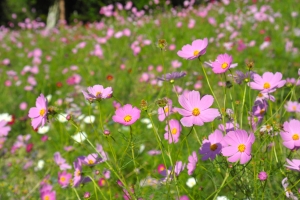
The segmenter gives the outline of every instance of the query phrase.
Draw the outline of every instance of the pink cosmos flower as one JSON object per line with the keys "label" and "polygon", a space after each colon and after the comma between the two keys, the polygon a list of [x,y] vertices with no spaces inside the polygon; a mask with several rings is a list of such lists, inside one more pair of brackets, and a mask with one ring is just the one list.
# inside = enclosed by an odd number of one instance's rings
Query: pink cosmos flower
{"label": "pink cosmos flower", "polygon": [[133,105],[127,104],[122,107],[118,108],[115,112],[115,114],[112,118],[114,122],[122,124],[126,126],[132,125],[135,122],[140,118],[140,112],[141,112],[138,108],[131,106]]}
{"label": "pink cosmos flower", "polygon": [[98,164],[101,159],[101,157],[99,160],[99,155],[97,153],[94,153],[90,154],[84,158],[83,163],[84,164],[90,166],[94,166],[92,165]]}
{"label": "pink cosmos flower", "polygon": [[289,183],[288,184],[288,180],[286,176],[282,181],[282,185],[285,191],[287,199],[288,198],[294,200],[298,200],[298,199],[288,187]]}
{"label": "pink cosmos flower", "polygon": [[218,109],[210,108],[209,107],[213,104],[214,98],[210,95],[206,95],[201,98],[203,99],[200,99],[200,93],[197,91],[191,91],[184,95],[180,95],[178,100],[183,109],[179,108],[176,108],[176,111],[184,117],[180,120],[183,126],[188,127],[192,127],[190,126],[197,125],[202,126],[205,122],[209,122],[213,121],[216,117],[220,116]]}
{"label": "pink cosmos flower", "polygon": [[11,127],[10,126],[6,126],[7,124],[8,123],[4,120],[0,120],[0,137],[4,137],[8,135],[8,134],[11,129]]}
{"label": "pink cosmos flower", "polygon": [[285,108],[287,111],[288,112],[300,112],[300,104],[296,101],[292,102],[294,101],[288,101],[285,106]]}
{"label": "pink cosmos flower", "polygon": [[167,102],[168,102],[166,106],[162,108],[163,107],[159,107],[158,112],[158,117],[159,121],[164,121],[164,119],[172,113],[173,113],[172,110],[172,100],[166,98]]}
{"label": "pink cosmos flower", "polygon": [[[161,154],[161,151],[159,150],[151,150],[147,152],[149,156],[150,154],[152,156]],[[0,144],[1,146],[1,141]],[[0,137],[0,139],[1,139],[1,138]]]}
{"label": "pink cosmos flower", "polygon": [[253,75],[253,82],[248,83],[249,87],[255,90],[259,90],[263,93],[270,93],[276,91],[276,89],[280,88],[285,85],[286,81],[284,80],[280,80],[282,79],[282,75],[279,71],[274,74],[270,72],[265,72],[262,77],[260,75],[256,74]]}
{"label": "pink cosmos flower", "polygon": [[300,160],[296,159],[292,159],[292,161],[288,159],[286,159],[286,160],[289,165],[285,165],[286,167],[292,170],[299,171],[300,171]]}
{"label": "pink cosmos flower", "polygon": [[102,145],[98,144],[96,144],[97,155],[101,154],[99,155],[101,155],[101,162],[106,162],[104,161],[108,160],[108,156],[107,155],[103,149]]}
{"label": "pink cosmos flower", "polygon": [[82,174],[82,165],[84,157],[80,156],[82,157],[78,157],[74,163],[73,161],[74,168],[75,172],[74,170],[73,186],[76,187],[80,185],[81,183],[85,183],[90,181],[92,180],[88,177],[83,177]]}
{"label": "pink cosmos flower", "polygon": [[172,119],[169,121],[169,125],[166,125],[165,130],[166,131],[168,131],[164,134],[164,138],[169,141],[170,145],[172,143],[177,143],[179,139],[180,134],[182,129],[180,124],[177,120],[173,119]]}
{"label": "pink cosmos flower", "polygon": [[43,192],[41,192],[41,200],[56,200],[56,192],[51,190],[47,190]]}
{"label": "pink cosmos flower", "polygon": [[283,127],[283,131],[280,132],[280,134],[283,140],[283,145],[288,148],[290,149],[299,148],[300,146],[300,131],[299,129],[300,125],[300,121],[295,119],[293,119],[288,122],[284,122]]}
{"label": "pink cosmos flower", "polygon": [[176,176],[180,176],[179,175],[185,168],[186,164],[182,163],[182,161],[177,161],[174,168],[174,172]]}
{"label": "pink cosmos flower", "polygon": [[31,124],[34,129],[36,129],[41,126],[44,126],[47,120],[48,103],[46,98],[45,98],[43,94],[40,94],[36,101],[36,107],[34,107],[30,108],[28,116],[29,117],[32,119]]}
{"label": "pink cosmos flower", "polygon": [[182,49],[183,50],[178,51],[177,54],[179,56],[186,59],[191,60],[195,59],[206,53],[206,48],[208,44],[208,39],[206,38],[202,39],[204,40],[198,39],[193,41],[192,44],[193,45],[188,44],[183,46]]}
{"label": "pink cosmos flower", "polygon": [[214,160],[216,156],[217,155],[221,153],[223,144],[223,135],[221,131],[217,129],[213,133],[209,135],[208,140],[206,138],[203,142],[202,146],[199,150],[199,152],[202,156],[203,154],[202,160],[206,160],[210,158],[212,160]]}
{"label": "pink cosmos flower", "polygon": [[88,94],[86,92],[82,91],[82,92],[87,100],[91,99],[89,98],[96,99],[106,99],[111,97],[113,92],[111,87],[104,88],[102,85],[93,85],[95,86],[89,87],[87,88]]}
{"label": "pink cosmos flower", "polygon": [[189,161],[187,165],[188,175],[192,175],[195,169],[196,169],[196,164],[197,166],[198,159],[197,155],[195,151],[194,151],[191,153],[193,154],[188,157],[188,161]]}
{"label": "pink cosmos flower", "polygon": [[65,159],[61,157],[60,153],[58,152],[57,151],[54,155],[54,160],[56,164],[60,167],[60,171],[61,170],[71,169],[71,166],[68,164],[67,164]]}
{"label": "pink cosmos flower", "polygon": [[222,150],[222,154],[225,156],[229,157],[228,160],[230,162],[235,162],[239,160],[240,160],[240,164],[244,164],[248,162],[251,158],[251,154],[252,146],[255,140],[255,137],[253,133],[248,134],[245,130],[234,130],[236,131],[231,131],[225,136],[223,140],[224,142],[224,146]]}
{"label": "pink cosmos flower", "polygon": [[58,183],[62,186],[60,187],[65,188],[69,185],[72,178],[72,174],[68,173],[65,171],[61,172],[58,172]]}
{"label": "pink cosmos flower", "polygon": [[220,54],[215,61],[211,63],[211,66],[214,73],[219,74],[224,73],[231,68],[233,68],[237,66],[236,64],[232,64],[232,56],[231,56],[227,54]]}

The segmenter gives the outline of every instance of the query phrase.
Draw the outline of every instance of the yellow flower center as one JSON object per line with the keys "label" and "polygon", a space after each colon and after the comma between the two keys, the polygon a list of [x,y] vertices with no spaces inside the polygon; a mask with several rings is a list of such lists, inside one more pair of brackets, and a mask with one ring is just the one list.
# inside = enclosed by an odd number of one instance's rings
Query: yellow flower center
{"label": "yellow flower center", "polygon": [[126,115],[124,118],[125,123],[126,122],[130,122],[132,119],[133,118],[129,115]]}
{"label": "yellow flower center", "polygon": [[266,125],[266,129],[269,130],[272,128],[270,125]]}
{"label": "yellow flower center", "polygon": [[228,63],[225,62],[221,65],[222,69],[226,69],[228,67]]}
{"label": "yellow flower center", "polygon": [[168,113],[169,111],[169,109],[166,105],[166,107],[164,107],[165,113]]}
{"label": "yellow flower center", "polygon": [[81,175],[81,171],[80,170],[76,170],[76,174],[75,172],[76,176],[80,176]]}
{"label": "yellow flower center", "polygon": [[264,84],[263,88],[265,89],[269,89],[270,88],[270,84],[267,82],[265,83]]}
{"label": "yellow flower center", "polygon": [[193,54],[195,56],[197,56],[199,53],[198,49],[197,51],[196,49]]}
{"label": "yellow flower center", "polygon": [[297,109],[297,107],[296,106],[292,106],[292,110],[296,111]]}
{"label": "yellow flower center", "polygon": [[192,115],[197,116],[201,113],[200,112],[198,108],[194,108],[192,112]]}
{"label": "yellow flower center", "polygon": [[244,144],[240,144],[238,147],[238,151],[240,152],[244,152],[246,150],[246,146]]}
{"label": "yellow flower center", "polygon": [[210,146],[210,150],[213,151],[215,151],[218,147],[218,145],[216,144],[214,144]]}
{"label": "yellow flower center", "polygon": [[45,195],[44,198],[44,200],[50,200],[50,196],[49,195]]}
{"label": "yellow flower center", "polygon": [[105,185],[105,181],[106,183],[105,179],[101,179],[101,185]]}
{"label": "yellow flower center", "polygon": [[171,132],[174,136],[177,132],[177,129],[175,128],[174,127],[171,131]]}
{"label": "yellow flower center", "polygon": [[259,92],[258,97],[262,98],[260,97],[263,97],[262,93],[260,93]]}
{"label": "yellow flower center", "polygon": [[297,133],[293,135],[292,138],[294,140],[299,140],[299,135]]}
{"label": "yellow flower center", "polygon": [[89,161],[88,159],[88,164],[94,164],[94,160],[90,159]]}
{"label": "yellow flower center", "polygon": [[101,92],[97,92],[96,95],[96,97],[100,97],[101,96]]}
{"label": "yellow flower center", "polygon": [[40,112],[40,116],[44,116],[45,112],[46,112],[45,109],[41,109]]}
{"label": "yellow flower center", "polygon": [[265,113],[265,109],[261,109],[260,113],[261,115]]}
{"label": "yellow flower center", "polygon": [[66,180],[65,176],[61,176],[60,178],[60,182],[65,182]]}

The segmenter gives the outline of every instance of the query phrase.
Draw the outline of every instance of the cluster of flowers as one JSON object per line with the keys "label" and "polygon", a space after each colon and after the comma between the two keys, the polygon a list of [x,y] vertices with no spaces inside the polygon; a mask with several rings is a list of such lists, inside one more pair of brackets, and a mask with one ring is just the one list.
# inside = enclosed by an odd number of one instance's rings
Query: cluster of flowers
{"label": "cluster of flowers", "polygon": [[[240,161],[240,164],[246,164],[251,158],[251,154],[252,146],[255,141],[254,132],[258,124],[262,122],[268,107],[268,100],[275,101],[275,97],[270,94],[285,85],[286,81],[282,79],[282,74],[278,72],[274,74],[270,72],[266,72],[261,76],[255,73],[244,74],[239,72],[235,78],[239,85],[244,79],[250,88],[259,91],[258,96],[255,101],[249,119],[253,132],[248,132],[239,128],[238,124],[232,120],[221,126],[206,138],[200,147],[199,152],[202,156],[202,160],[215,159],[217,155],[221,154],[226,157],[229,162],[235,162]],[[178,101],[182,108],[172,108],[172,100],[165,98],[165,104],[158,109],[158,117],[159,121],[163,121],[170,115],[174,113],[179,113],[182,117],[180,121],[173,119],[168,119],[165,131],[164,138],[170,143],[178,143],[182,129],[181,125],[185,127],[202,126],[206,123],[214,121],[217,118],[222,117],[218,109],[211,107],[214,101],[214,97],[210,95],[206,95],[201,98],[199,91],[189,91],[178,96]],[[294,119],[283,124],[283,129],[280,133],[283,140],[283,145],[292,150],[300,148],[300,135],[298,127],[300,127],[300,121]],[[140,118],[141,110],[129,104],[123,106],[118,105],[112,118],[114,122],[127,126],[134,124]],[[82,183],[90,181],[90,177],[82,177],[82,165],[94,165],[105,161],[107,158],[104,152],[104,157],[99,158],[97,154],[91,154],[86,157],[79,157],[74,163],[74,171],[73,186],[75,187]],[[48,110],[47,99],[41,94],[36,101],[36,107],[30,109],[28,117],[32,118],[32,125],[34,129],[44,125],[46,123]],[[208,44],[208,40],[206,38],[202,40],[196,40],[190,45],[185,45],[177,54],[181,57],[191,60],[199,58],[206,53],[206,48]],[[180,161],[175,162],[174,169],[170,168],[161,170],[161,174],[165,177],[163,181],[173,179],[170,175],[173,170],[177,177],[186,167],[190,176],[196,168],[198,160],[197,154],[194,150],[192,154],[188,158],[189,161],[187,165]],[[222,74],[238,65],[232,63],[232,56],[225,54],[220,54],[215,61],[205,63],[212,68],[212,71],[216,74]],[[101,84],[86,88],[88,92],[82,91],[86,100],[91,101],[105,99],[112,97],[112,87],[104,88]],[[65,172],[59,173],[59,184],[64,187],[68,186],[72,175]],[[61,170],[69,169],[71,168],[57,152],[55,155],[55,162],[59,165]],[[287,167],[291,169],[300,171],[299,166],[300,160],[293,159],[292,161],[287,159],[288,164]],[[162,80],[182,78],[186,73],[177,73],[169,74],[160,80]],[[294,112],[298,110],[298,104],[293,104],[289,101],[286,107],[287,111],[291,106]],[[246,81],[249,77],[251,79]],[[264,174],[259,175],[264,176]]]}

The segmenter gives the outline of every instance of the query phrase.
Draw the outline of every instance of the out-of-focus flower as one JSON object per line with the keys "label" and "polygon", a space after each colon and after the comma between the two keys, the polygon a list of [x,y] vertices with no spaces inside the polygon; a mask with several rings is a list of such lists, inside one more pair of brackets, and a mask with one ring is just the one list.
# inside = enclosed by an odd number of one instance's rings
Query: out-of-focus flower
{"label": "out-of-focus flower", "polygon": [[193,150],[192,155],[191,154],[188,158],[187,171],[188,169],[188,175],[192,175],[195,169],[196,169],[196,164],[197,166],[198,159],[197,155],[195,151],[194,152]]}
{"label": "out-of-focus flower", "polygon": [[268,177],[267,173],[263,171],[261,171],[258,175],[259,180],[261,181],[265,181]]}
{"label": "out-of-focus flower", "polygon": [[161,76],[163,77],[159,77],[156,79],[160,80],[165,81],[170,81],[172,83],[177,79],[184,77],[186,74],[186,72],[174,72],[172,73],[166,73],[168,74]]}
{"label": "out-of-focus flower", "polygon": [[299,134],[300,121],[295,119],[292,119],[292,120],[284,122],[283,126],[283,130],[280,133],[281,136],[283,140],[283,145],[289,149],[299,148],[300,146],[300,132]]}
{"label": "out-of-focus flower", "polygon": [[206,48],[208,44],[208,39],[206,38],[202,39],[204,40],[198,39],[192,42],[192,45],[188,44],[183,46],[182,49],[183,50],[178,51],[177,54],[179,56],[186,59],[191,60],[195,59],[206,53]]}
{"label": "out-of-focus flower", "polygon": [[31,124],[34,129],[36,129],[41,126],[44,126],[47,120],[48,104],[47,100],[42,93],[37,99],[36,102],[36,107],[34,107],[30,108],[28,116],[29,117],[32,119]]}
{"label": "out-of-focus flower", "polygon": [[177,143],[179,139],[180,135],[182,129],[180,124],[177,120],[173,119],[172,119],[170,120],[169,121],[169,125],[166,125],[165,130],[166,131],[168,131],[164,134],[164,138],[169,141],[170,145],[172,143]]}
{"label": "out-of-focus flower", "polygon": [[186,183],[187,186],[191,188],[195,186],[196,184],[196,179],[193,177],[192,177],[188,179]]}

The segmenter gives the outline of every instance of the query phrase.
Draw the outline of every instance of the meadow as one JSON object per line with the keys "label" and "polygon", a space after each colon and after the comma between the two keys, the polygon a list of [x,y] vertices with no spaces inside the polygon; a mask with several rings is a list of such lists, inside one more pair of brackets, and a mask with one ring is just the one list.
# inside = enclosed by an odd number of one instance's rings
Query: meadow
{"label": "meadow", "polygon": [[40,199],[45,200],[64,199],[196,199],[298,199],[300,195],[300,123],[299,119],[300,105],[299,91],[300,61],[300,1],[242,0],[226,0],[194,6],[193,1],[185,1],[183,8],[171,7],[168,1],[164,3],[154,0],[143,10],[138,10],[130,3],[109,5],[100,9],[103,21],[84,23],[76,20],[70,25],[61,23],[54,29],[45,29],[45,23],[32,19],[21,21],[12,15],[11,27],[0,26],[0,89],[1,93],[0,114],[0,199]]}

